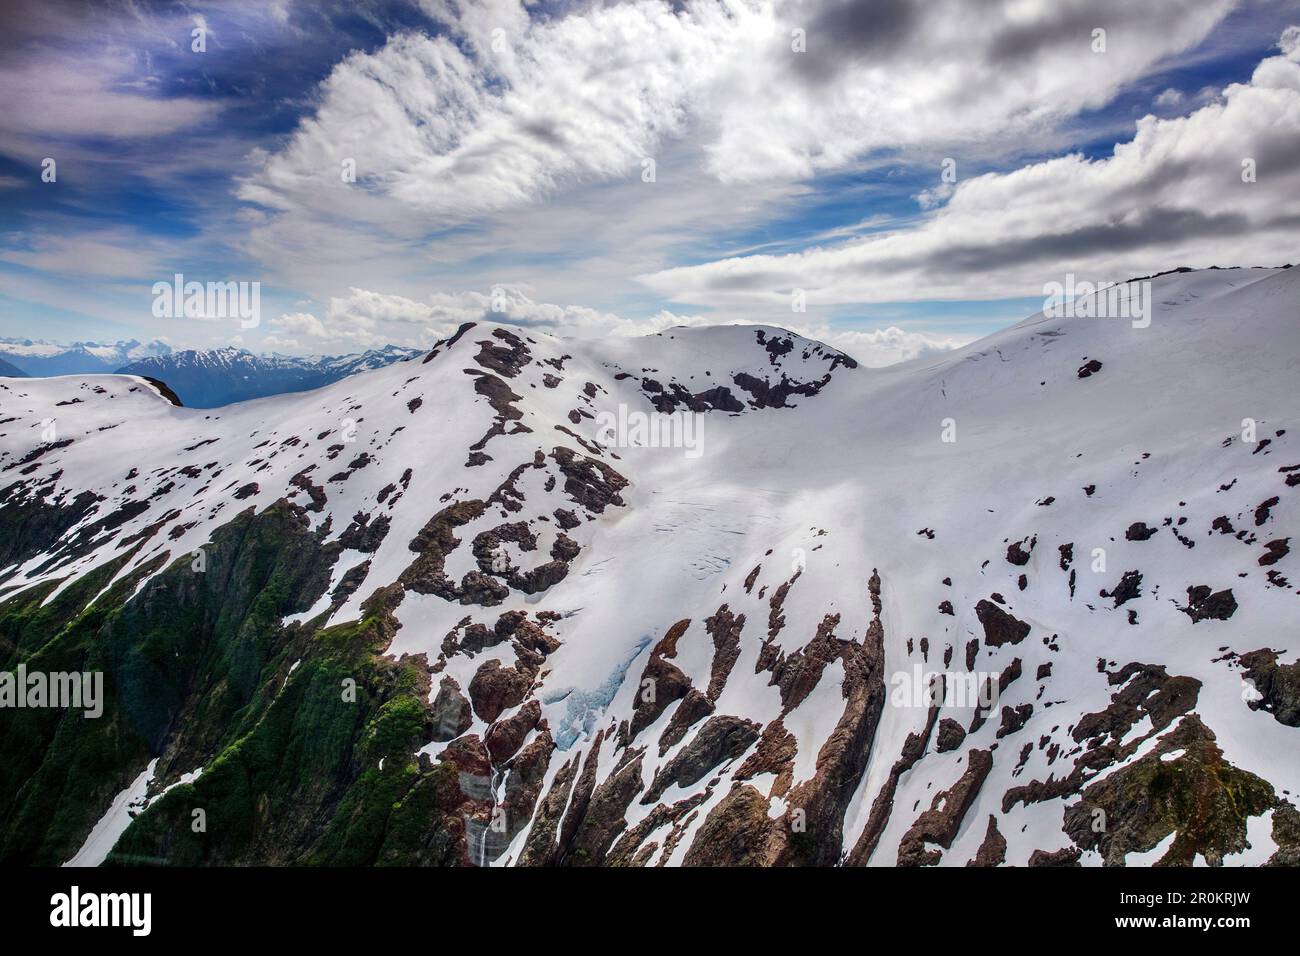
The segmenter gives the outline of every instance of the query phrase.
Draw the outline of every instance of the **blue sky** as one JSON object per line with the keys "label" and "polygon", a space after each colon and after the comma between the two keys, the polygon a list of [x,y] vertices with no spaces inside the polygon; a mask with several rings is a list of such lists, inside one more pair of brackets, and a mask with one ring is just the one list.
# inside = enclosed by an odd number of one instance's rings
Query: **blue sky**
{"label": "blue sky", "polygon": [[[389,342],[425,344],[466,318],[495,318],[577,335],[634,334],[681,322],[757,321],[814,333],[876,365],[963,343],[1036,311],[1044,284],[1070,272],[1108,281],[1184,265],[1273,265],[1295,260],[1300,132],[1296,3],[1221,0],[1018,4],[844,0],[520,4],[517,0],[356,3],[22,3],[0,13],[0,211],[0,336],[69,340],[164,339],[179,348],[239,344],[256,351],[343,352]],[[154,316],[152,286],[178,272],[190,280],[261,283],[259,324]],[[56,160],[57,181],[42,182],[44,159]],[[1238,172],[1249,157],[1259,172],[1247,185]],[[956,182],[942,182],[943,161],[955,161]],[[343,182],[339,169],[354,161],[357,182]]]}

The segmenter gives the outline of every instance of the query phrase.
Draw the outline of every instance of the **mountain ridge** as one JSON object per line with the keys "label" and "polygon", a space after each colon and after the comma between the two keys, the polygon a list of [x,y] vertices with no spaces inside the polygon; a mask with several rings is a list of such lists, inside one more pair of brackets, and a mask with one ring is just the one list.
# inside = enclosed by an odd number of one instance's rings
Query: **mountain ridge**
{"label": "mountain ridge", "polygon": [[11,377],[20,378],[27,377],[26,373],[2,358],[0,358],[0,377]]}
{"label": "mountain ridge", "polygon": [[[637,340],[570,341],[512,327],[469,323],[424,356],[312,391],[209,411],[171,406],[138,379],[113,376],[4,383],[0,449],[0,624],[17,660],[58,652],[103,661],[118,684],[109,725],[122,759],[84,779],[86,794],[55,793],[49,780],[87,754],[67,741],[0,781],[0,857],[58,862],[315,863],[1028,865],[1296,861],[1300,767],[1274,757],[1295,747],[1293,655],[1278,624],[1298,621],[1293,561],[1297,332],[1294,270],[1199,272],[1160,277],[1150,328],[1122,320],[1036,317],[946,355],[868,371],[828,346],[768,327],[679,328]],[[617,423],[633,415],[696,416],[700,448],[629,445]],[[40,614],[68,622],[56,647],[35,646]],[[228,822],[202,838],[185,824],[196,805]],[[997,691],[989,700],[948,700],[962,687]],[[937,703],[911,676],[941,675]],[[136,787],[136,817],[109,804]],[[358,685],[353,705],[337,698],[343,679]],[[194,624],[167,628],[170,606]]]}

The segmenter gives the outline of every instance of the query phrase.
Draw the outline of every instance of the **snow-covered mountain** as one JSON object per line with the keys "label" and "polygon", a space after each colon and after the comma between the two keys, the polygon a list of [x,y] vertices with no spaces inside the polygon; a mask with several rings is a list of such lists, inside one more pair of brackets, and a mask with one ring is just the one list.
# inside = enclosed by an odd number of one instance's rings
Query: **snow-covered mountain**
{"label": "snow-covered mountain", "polygon": [[404,347],[390,344],[360,353],[354,353],[338,356],[328,356],[309,358],[300,360],[309,363],[314,363],[317,367],[328,368],[332,374],[342,377],[383,367],[393,363],[426,354],[424,350]]}
{"label": "snow-covered mountain", "polygon": [[1037,316],[956,352],[874,371],[827,347],[769,326],[676,329],[646,338],[579,342],[490,324],[467,325],[420,360],[379,368],[324,388],[206,411],[175,406],[140,377],[90,376],[0,382],[0,668],[103,671],[108,689],[103,717],[23,709],[0,741],[0,859],[13,862],[217,863],[1059,865],[1300,863],[1300,583],[1291,542],[1299,533],[1300,270],[1195,271],[1156,278],[1152,321]]}
{"label": "snow-covered mountain", "polygon": [[422,354],[421,350],[390,346],[350,355],[303,358],[276,354],[257,356],[247,350],[233,347],[204,350],[185,350],[138,360],[116,370],[121,373],[147,376],[166,382],[187,406],[210,408],[266,396],[318,388],[360,371],[373,369]]}
{"label": "snow-covered mountain", "polygon": [[0,357],[28,375],[36,377],[77,374],[111,372],[129,363],[151,357],[169,355],[171,347],[160,341],[145,343],[133,340],[110,343],[77,342],[66,345],[31,339],[0,338]]}

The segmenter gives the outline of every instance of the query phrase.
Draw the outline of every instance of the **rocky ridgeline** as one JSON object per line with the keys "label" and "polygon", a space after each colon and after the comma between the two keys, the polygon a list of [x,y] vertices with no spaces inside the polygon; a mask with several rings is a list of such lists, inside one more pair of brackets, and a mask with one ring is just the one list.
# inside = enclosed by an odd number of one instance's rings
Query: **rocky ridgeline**
{"label": "rocky ridgeline", "polygon": [[[1005,341],[903,379],[862,369],[841,353],[776,329],[672,330],[637,349],[563,341],[515,328],[469,324],[418,359],[266,405],[203,411],[175,407],[148,381],[120,376],[0,384],[0,669],[103,670],[109,695],[102,719],[46,709],[19,710],[0,741],[0,860],[58,865],[77,854],[120,792],[148,773],[135,816],[118,818],[109,864],[1066,865],[1146,861],[1230,863],[1268,838],[1258,862],[1300,863],[1300,826],[1287,758],[1276,776],[1237,747],[1244,728],[1273,741],[1300,733],[1300,670],[1285,627],[1262,633],[1258,615],[1293,626],[1300,603],[1289,566],[1300,460],[1285,426],[1187,451],[1191,467],[1131,446],[981,485],[972,469],[936,469],[859,524],[854,502],[883,498],[880,436],[855,451],[834,428],[854,414],[939,402],[1012,352]],[[1039,387],[1054,370],[1064,404],[1122,374],[1122,359],[1089,342],[1086,365],[1032,327],[1016,340],[1032,359],[987,394]],[[620,405],[644,413],[701,415],[711,444],[700,465],[665,466],[665,457],[613,441],[601,415]],[[820,427],[834,453],[817,466],[781,458]],[[830,475],[849,490],[826,506],[785,504]],[[741,491],[706,505],[690,489],[736,480]],[[956,511],[939,508],[935,482],[965,482]],[[900,675],[933,673],[934,682],[901,694]],[[899,468],[928,445],[892,453]]]}

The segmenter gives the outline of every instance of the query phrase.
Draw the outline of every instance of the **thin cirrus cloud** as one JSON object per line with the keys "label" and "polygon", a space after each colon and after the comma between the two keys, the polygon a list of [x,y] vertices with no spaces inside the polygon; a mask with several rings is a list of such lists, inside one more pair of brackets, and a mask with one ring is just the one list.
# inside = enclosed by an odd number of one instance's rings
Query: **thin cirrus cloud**
{"label": "thin cirrus cloud", "polygon": [[162,19],[130,4],[119,5],[27,0],[11,0],[0,12],[0,87],[6,92],[0,122],[7,151],[30,163],[71,142],[100,141],[117,142],[154,138],[191,130],[218,116],[222,104],[200,96],[164,94],[160,75],[142,49],[164,47],[172,51],[189,42],[190,16],[170,16],[176,28],[166,31]]}
{"label": "thin cirrus cloud", "polygon": [[58,69],[34,71],[27,68],[0,69],[0,85],[6,92],[4,129],[11,135],[35,141],[39,138],[75,136],[123,139],[154,137],[193,127],[214,117],[220,108],[210,101],[188,97],[161,98],[133,91],[114,89],[114,84],[130,76],[122,61],[106,57],[90,62],[61,62]]}

